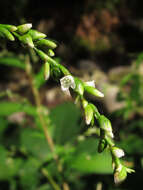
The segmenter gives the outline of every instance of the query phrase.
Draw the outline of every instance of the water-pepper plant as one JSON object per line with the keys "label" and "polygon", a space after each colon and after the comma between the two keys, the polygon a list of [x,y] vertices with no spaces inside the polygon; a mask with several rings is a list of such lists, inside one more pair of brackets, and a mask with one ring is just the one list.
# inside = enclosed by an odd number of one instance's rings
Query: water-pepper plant
{"label": "water-pepper plant", "polygon": [[[91,134],[95,132],[99,139],[98,150],[99,153],[102,153],[105,149],[109,151],[112,159],[112,164],[114,175],[114,180],[116,184],[118,184],[125,180],[127,176],[127,173],[131,173],[135,170],[126,167],[124,163],[121,159],[125,154],[124,151],[116,146],[114,140],[114,135],[112,130],[112,126],[110,120],[104,115],[99,113],[98,108],[91,102],[85,97],[85,94],[90,94],[97,97],[103,98],[104,94],[97,89],[94,81],[89,81],[85,82],[76,77],[66,68],[58,62],[53,58],[55,54],[54,50],[57,46],[54,40],[49,40],[45,34],[38,31],[32,28],[32,24],[26,24],[17,26],[4,24],[0,24],[0,38],[4,40],[16,41],[15,44],[18,40],[28,53],[25,56],[25,62],[26,72],[29,77],[29,80],[31,84],[32,91],[34,95],[37,108],[36,112],[39,118],[41,124],[41,128],[43,129],[45,137],[49,145],[55,164],[60,175],[62,176],[63,168],[62,163],[58,155],[55,150],[55,146],[52,138],[46,126],[47,125],[44,119],[43,114],[43,108],[40,101],[38,88],[36,88],[35,83],[32,77],[33,73],[32,66],[30,63],[29,52],[33,51],[38,55],[41,60],[43,64],[42,74],[44,79],[47,80],[51,77],[61,85],[61,89],[63,92],[68,92],[72,97],[75,103],[76,104],[80,105],[80,109],[83,113],[85,122],[88,127],[87,131]],[[43,169],[42,173],[43,172],[48,179],[55,190],[61,189],[61,186],[56,183],[53,178],[49,175],[48,171]],[[62,181],[62,189],[66,190],[70,188],[66,181]],[[98,126],[94,123],[98,123]]]}

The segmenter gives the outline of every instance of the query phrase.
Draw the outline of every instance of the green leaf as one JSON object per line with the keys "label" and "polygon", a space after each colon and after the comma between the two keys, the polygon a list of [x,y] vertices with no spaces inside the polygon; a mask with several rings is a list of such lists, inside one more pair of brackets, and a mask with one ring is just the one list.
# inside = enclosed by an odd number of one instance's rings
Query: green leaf
{"label": "green leaf", "polygon": [[1,102],[0,103],[0,109],[1,107],[0,112],[0,116],[8,116],[14,113],[19,112],[24,112],[30,115],[35,116],[37,115],[36,108],[29,104],[24,103],[10,102],[3,101]]}
{"label": "green leaf", "polygon": [[2,137],[4,132],[8,125],[8,121],[2,117],[0,117],[0,141]]}
{"label": "green leaf", "polygon": [[36,190],[52,190],[51,186],[49,184],[45,184],[41,186]]}
{"label": "green leaf", "polygon": [[40,173],[38,171],[40,166],[40,162],[34,158],[30,158],[24,163],[23,163],[22,167],[20,169],[19,173],[21,185],[22,185],[23,189],[27,189],[34,190],[36,189],[38,182],[39,184],[40,177]]}
{"label": "green leaf", "polygon": [[16,158],[14,159],[8,156],[8,151],[2,146],[0,146],[0,180],[9,180],[13,177],[17,175],[22,164],[22,160],[18,158]]}
{"label": "green leaf", "polygon": [[9,66],[17,67],[21,69],[25,69],[25,65],[23,61],[15,57],[0,57],[0,64],[6,65]]}
{"label": "green leaf", "polygon": [[92,173],[105,174],[109,174],[113,173],[112,164],[112,159],[110,154],[109,151],[105,150],[102,154],[99,154],[97,151],[98,143],[96,139],[91,138],[80,142],[77,146],[76,144],[76,149],[75,153],[66,160],[66,162],[69,166],[70,168],[75,169],[82,173]]}
{"label": "green leaf", "polygon": [[74,140],[77,136],[77,135],[81,129],[79,123],[78,123],[80,116],[80,112],[77,108],[73,103],[65,103],[58,106],[52,110],[51,109],[50,116],[51,122],[54,126],[53,127],[53,131],[55,142],[58,144],[62,144],[70,142]]}
{"label": "green leaf", "polygon": [[29,128],[25,129],[23,129],[21,133],[21,143],[22,149],[23,149],[29,154],[30,154],[36,158],[37,158],[43,162],[44,161],[48,161],[46,160],[51,159],[51,155],[48,144],[43,133],[44,132],[39,131],[35,129],[34,130]]}

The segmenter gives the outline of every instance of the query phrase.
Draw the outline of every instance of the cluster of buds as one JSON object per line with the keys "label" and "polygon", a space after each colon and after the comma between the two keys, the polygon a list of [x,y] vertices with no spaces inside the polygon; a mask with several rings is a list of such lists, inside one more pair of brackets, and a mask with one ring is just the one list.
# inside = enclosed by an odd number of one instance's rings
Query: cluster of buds
{"label": "cluster of buds", "polygon": [[121,183],[126,177],[128,173],[134,172],[135,171],[126,167],[121,163],[120,158],[124,156],[124,151],[121,149],[116,147],[113,141],[114,137],[110,120],[103,115],[100,114],[96,106],[86,100],[84,94],[87,93],[101,98],[105,95],[95,87],[95,81],[83,82],[78,78],[73,76],[64,66],[56,62],[53,58],[54,54],[55,55],[53,50],[57,47],[56,43],[52,40],[46,39],[46,35],[42,33],[32,29],[32,24],[25,24],[15,27],[17,26],[10,25],[0,24],[0,37],[13,41],[15,40],[15,37],[25,46],[33,49],[43,62],[44,64],[44,71],[43,75],[45,80],[49,79],[50,75],[55,79],[61,83],[61,87],[62,91],[66,91],[70,92],[73,97],[76,103],[79,102],[84,110],[85,118],[85,122],[87,125],[97,129],[95,125],[95,120],[97,120],[99,127],[99,131],[100,131],[99,135],[100,141],[99,139],[98,152],[100,153],[104,151],[107,147],[110,150],[112,158],[114,173],[114,179],[115,183]]}

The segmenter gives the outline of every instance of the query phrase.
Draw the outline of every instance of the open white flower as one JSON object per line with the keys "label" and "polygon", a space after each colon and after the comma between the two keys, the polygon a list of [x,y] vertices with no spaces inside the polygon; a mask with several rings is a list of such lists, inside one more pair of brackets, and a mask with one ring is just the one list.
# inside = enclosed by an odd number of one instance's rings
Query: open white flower
{"label": "open white flower", "polygon": [[75,80],[74,82],[74,77],[70,76],[72,75],[68,75],[60,79],[61,87],[62,91],[68,91],[70,87],[73,89],[76,87]]}

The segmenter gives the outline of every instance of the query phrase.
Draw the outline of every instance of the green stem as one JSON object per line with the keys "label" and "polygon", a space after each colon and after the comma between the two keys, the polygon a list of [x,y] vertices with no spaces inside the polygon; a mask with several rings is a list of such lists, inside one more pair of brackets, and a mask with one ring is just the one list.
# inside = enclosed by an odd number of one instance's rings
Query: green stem
{"label": "green stem", "polygon": [[49,173],[44,167],[42,170],[42,173],[46,176],[44,177],[48,177],[47,178],[52,185],[55,190],[61,190],[60,186],[57,184],[55,182]]}

